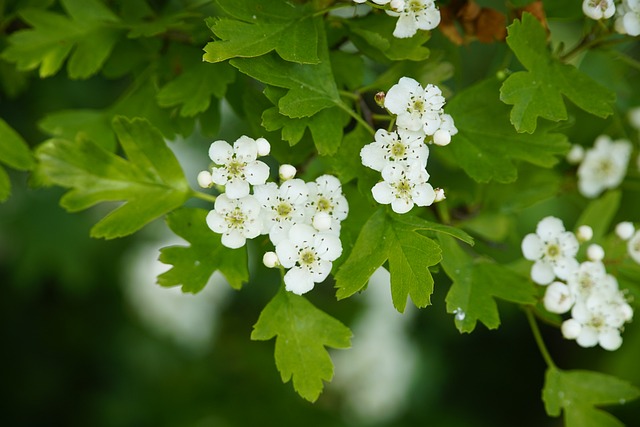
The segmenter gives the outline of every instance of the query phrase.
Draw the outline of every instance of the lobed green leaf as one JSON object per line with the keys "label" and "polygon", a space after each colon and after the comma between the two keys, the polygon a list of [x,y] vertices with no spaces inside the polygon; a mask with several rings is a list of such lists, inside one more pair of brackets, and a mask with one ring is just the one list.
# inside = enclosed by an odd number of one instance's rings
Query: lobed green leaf
{"label": "lobed green leaf", "polygon": [[325,347],[346,348],[350,346],[351,331],[339,321],[313,306],[307,299],[289,292],[281,288],[277,294],[262,311],[251,335],[252,340],[269,340],[275,337],[275,362],[283,382],[287,382],[292,379],[295,391],[304,398],[313,402],[317,399],[323,388],[323,381],[330,381],[333,376],[333,365]]}

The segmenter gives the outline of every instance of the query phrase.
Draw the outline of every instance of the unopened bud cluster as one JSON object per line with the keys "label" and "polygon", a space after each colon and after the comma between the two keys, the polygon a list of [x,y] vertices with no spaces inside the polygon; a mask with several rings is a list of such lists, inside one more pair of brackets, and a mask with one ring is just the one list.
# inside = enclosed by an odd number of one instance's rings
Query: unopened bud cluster
{"label": "unopened bud cluster", "polygon": [[207,216],[207,224],[212,231],[221,234],[221,244],[230,248],[239,248],[245,245],[246,240],[267,234],[275,249],[264,254],[263,263],[270,268],[282,266],[288,270],[284,278],[286,289],[297,294],[302,294],[311,290],[315,284],[324,281],[331,271],[332,264],[342,253],[340,234],[341,223],[348,215],[348,203],[342,192],[341,183],[336,177],[324,174],[311,183],[295,178],[297,170],[291,165],[282,165],[278,171],[281,183],[267,182],[270,172],[268,165],[257,158],[270,154],[270,145],[264,137],[255,140],[243,135],[232,146],[225,141],[214,141],[209,150],[209,156],[214,164],[210,170],[198,173],[198,183],[205,188],[214,185],[224,186],[224,192],[217,196],[214,207]]}
{"label": "unopened bud cluster", "polygon": [[[560,314],[570,313],[570,317],[562,322],[561,331],[565,338],[575,340],[581,347],[592,347],[598,345],[607,350],[616,350],[622,345],[621,332],[625,324],[633,319],[633,311],[619,287],[617,279],[607,272],[603,261],[605,254],[604,250],[600,245],[590,244],[587,249],[587,260],[581,263],[576,259],[580,244],[589,241],[594,234],[589,226],[580,226],[577,231],[577,235],[565,229],[563,222],[557,218],[550,216],[541,220],[537,225],[536,232],[526,235],[522,242],[522,251],[525,258],[534,262],[531,271],[531,276],[534,282],[540,285],[547,286],[544,295],[544,307],[550,312]],[[625,236],[629,234],[628,229],[624,230],[625,226],[617,226]]]}
{"label": "unopened bud cluster", "polygon": [[430,176],[426,169],[429,152],[429,143],[443,146],[449,144],[452,136],[458,133],[452,117],[443,111],[445,100],[439,88],[431,84],[423,88],[415,79],[403,77],[383,96],[377,93],[376,98],[384,101],[384,107],[396,117],[397,130],[391,132],[383,129],[378,129],[375,134],[375,141],[363,147],[360,153],[362,164],[381,173],[382,180],[372,188],[373,197],[380,204],[390,204],[395,213],[406,213],[415,206],[429,206],[433,203],[444,199],[444,190],[440,189],[434,190],[429,181]]}

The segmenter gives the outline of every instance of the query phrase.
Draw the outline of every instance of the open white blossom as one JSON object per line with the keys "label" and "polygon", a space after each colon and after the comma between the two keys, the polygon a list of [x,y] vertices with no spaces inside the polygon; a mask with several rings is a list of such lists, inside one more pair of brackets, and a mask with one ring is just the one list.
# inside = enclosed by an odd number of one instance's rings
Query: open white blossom
{"label": "open white blossom", "polygon": [[[335,177],[331,175],[322,175],[313,182],[306,183],[309,196],[306,203],[307,217],[311,218],[313,223],[316,228],[337,233],[340,231],[340,223],[347,217],[349,210],[348,202],[342,192],[342,187],[340,181]],[[325,227],[327,218],[330,222],[329,226]],[[324,217],[325,215],[329,218]]]}
{"label": "open white blossom", "polygon": [[409,38],[416,34],[418,30],[431,30],[437,27],[441,20],[440,12],[435,5],[434,0],[404,0],[404,3],[398,1],[394,2],[393,10],[386,10],[387,14],[398,18],[393,34],[396,38]]}
{"label": "open white blossom", "polygon": [[397,116],[396,125],[400,128],[412,131],[423,131],[428,135],[432,135],[441,127],[442,121],[441,115],[445,100],[439,88],[429,83],[424,89],[415,79],[407,77],[401,77],[399,82],[390,88],[385,97],[384,105],[386,109]]}
{"label": "open white blossom", "polygon": [[632,149],[631,143],[626,140],[622,140],[612,141],[607,135],[601,135],[596,140],[593,148],[588,150],[583,160],[578,169],[578,186],[580,193],[586,197],[593,198],[598,196],[606,189],[612,189],[618,186],[624,178]]}
{"label": "open white blossom", "polygon": [[595,20],[606,19],[610,18],[615,14],[616,10],[615,4],[613,0],[583,0],[582,9],[585,15],[590,18]]}
{"label": "open white blossom", "polygon": [[245,245],[246,239],[250,239],[260,235],[262,228],[261,206],[257,199],[250,195],[236,199],[232,199],[226,196],[226,194],[222,194],[217,197],[214,205],[214,209],[209,212],[206,218],[206,222],[210,229],[217,233],[222,234],[221,241],[224,246],[235,249]]}
{"label": "open white blossom", "polygon": [[257,160],[260,149],[264,150],[263,143],[259,144],[254,140],[246,136],[242,136],[234,143],[233,147],[225,141],[219,140],[212,143],[209,149],[209,157],[219,167],[213,167],[211,173],[211,179],[213,183],[225,186],[225,193],[229,198],[236,199],[250,195],[250,185],[263,185],[269,177],[269,168],[264,162]]}
{"label": "open white blossom", "polygon": [[622,34],[627,34],[631,36],[636,36],[640,35],[640,0],[622,0],[617,9],[617,16],[614,27],[616,31]]}
{"label": "open white blossom", "polygon": [[303,224],[295,224],[289,230],[288,236],[276,245],[276,253],[282,266],[289,269],[284,277],[285,287],[288,291],[301,295],[313,289],[314,285],[325,280],[331,271],[333,261],[341,255],[342,249],[339,237],[330,233],[319,232],[309,225]]}
{"label": "open white blossom", "polygon": [[401,164],[395,165],[389,165],[382,170],[382,176],[384,181],[377,183],[372,189],[373,198],[379,203],[384,204],[390,204],[394,212],[401,214],[408,212],[412,209],[414,205],[423,206],[429,206],[434,202],[436,195],[432,186],[428,183],[429,175],[420,165],[414,163],[407,166]]}
{"label": "open white blossom", "polygon": [[378,129],[375,134],[375,141],[364,146],[360,152],[361,160],[363,165],[380,172],[388,165],[397,162],[404,162],[406,163],[416,161],[420,163],[424,169],[426,166],[429,154],[429,149],[424,143],[424,133],[400,129],[393,132],[389,132],[383,129]]}
{"label": "open white blossom", "polygon": [[523,239],[521,247],[525,258],[535,262],[531,270],[531,276],[534,282],[543,285],[549,284],[557,277],[564,280],[579,266],[576,256],[579,245],[576,237],[572,232],[566,231],[561,219],[550,216],[541,220],[537,226],[536,233],[530,233]]}
{"label": "open white blossom", "polygon": [[285,239],[292,225],[299,223],[308,223],[311,219],[306,217],[305,212],[305,208],[309,194],[306,184],[300,179],[291,179],[282,183],[279,188],[275,183],[271,182],[258,186],[254,186],[254,193],[256,198],[263,207],[263,225],[262,234],[269,234],[270,241],[276,246],[281,240]]}

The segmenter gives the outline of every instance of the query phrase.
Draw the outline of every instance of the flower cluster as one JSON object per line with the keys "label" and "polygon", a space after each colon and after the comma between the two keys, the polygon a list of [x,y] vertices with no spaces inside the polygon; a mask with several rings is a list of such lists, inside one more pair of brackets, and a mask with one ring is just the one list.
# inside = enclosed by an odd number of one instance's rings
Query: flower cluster
{"label": "flower cluster", "polygon": [[286,289],[297,294],[307,293],[316,284],[326,279],[332,268],[332,262],[341,255],[340,224],[348,215],[348,203],[342,192],[341,183],[332,175],[321,175],[313,183],[294,178],[296,171],[292,165],[281,165],[279,172],[282,183],[267,182],[270,167],[256,158],[270,154],[270,145],[264,137],[255,140],[243,135],[232,146],[224,141],[214,141],[209,150],[209,156],[215,165],[210,171],[202,171],[198,176],[199,185],[206,188],[215,184],[224,186],[224,192],[217,196],[214,207],[206,217],[207,224],[212,231],[221,234],[221,243],[230,248],[244,247],[246,240],[267,234],[276,252],[267,252],[262,260],[269,267],[282,266],[289,269],[284,278]]}
{"label": "flower cluster", "polygon": [[627,34],[631,36],[636,36],[640,35],[640,0],[623,0],[616,6],[614,0],[583,0],[582,7],[583,12],[588,17],[595,20],[610,19],[615,15],[614,28],[619,34]]}
{"label": "flower cluster", "polygon": [[396,117],[397,130],[391,131],[380,129],[375,133],[375,141],[362,148],[360,154],[363,165],[381,173],[383,181],[376,184],[372,189],[373,198],[380,204],[390,204],[395,213],[405,213],[412,209],[414,205],[427,206],[444,198],[444,193],[439,189],[434,190],[428,181],[430,176],[426,169],[429,152],[428,144],[447,145],[451,140],[451,136],[457,133],[452,117],[443,111],[445,100],[439,88],[431,84],[423,88],[415,79],[403,77],[384,95],[384,107]]}
{"label": "flower cluster", "polygon": [[585,152],[581,146],[575,144],[567,158],[571,163],[580,163],[577,173],[578,177],[578,189],[584,197],[594,198],[601,194],[604,190],[616,188],[622,181],[626,173],[632,150],[631,142],[622,139],[614,141],[606,135],[601,135],[596,140],[593,147]]}
{"label": "flower cluster", "polygon": [[625,323],[629,322],[633,316],[633,311],[620,290],[617,280],[613,275],[608,274],[602,261],[605,254],[601,246],[592,243],[587,250],[587,261],[580,263],[576,258],[580,242],[585,242],[591,239],[593,232],[589,226],[581,226],[576,234],[566,230],[560,219],[550,216],[539,221],[535,233],[528,234],[522,241],[522,251],[525,258],[534,262],[531,271],[531,278],[538,284],[547,286],[543,300],[544,306],[551,313],[564,314],[570,312],[571,317],[563,322],[561,329],[563,336],[568,339],[574,339],[581,347],[591,347],[598,345],[607,350],[615,350],[622,345],[621,332]]}
{"label": "flower cluster", "polygon": [[[433,0],[370,0],[378,6],[384,6],[387,14],[398,18],[393,34],[394,37],[401,38],[409,38],[415,35],[418,30],[431,30],[437,27],[441,20],[440,12],[437,8]],[[364,3],[368,0],[352,0],[356,3]]]}

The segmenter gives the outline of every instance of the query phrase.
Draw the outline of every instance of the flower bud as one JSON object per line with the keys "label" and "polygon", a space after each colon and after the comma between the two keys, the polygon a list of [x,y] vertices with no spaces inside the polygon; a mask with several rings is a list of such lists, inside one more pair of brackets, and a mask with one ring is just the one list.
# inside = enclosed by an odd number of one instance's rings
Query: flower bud
{"label": "flower bud", "polygon": [[581,162],[583,160],[584,156],[584,149],[581,145],[575,144],[573,144],[569,152],[566,156],[567,161],[571,164],[577,164]]}
{"label": "flower bud", "polygon": [[448,131],[441,129],[440,129],[435,132],[433,136],[433,140],[434,144],[441,146],[445,146],[448,145],[451,141],[451,135]]}
{"label": "flower bud", "polygon": [[439,202],[445,199],[446,199],[445,193],[443,189],[440,188],[436,188],[435,190],[434,188],[435,196],[434,202]]}
{"label": "flower bud", "polygon": [[256,139],[256,143],[258,148],[258,156],[267,156],[270,152],[270,144],[266,139],[261,137],[261,138]]}
{"label": "flower bud", "polygon": [[197,181],[199,186],[203,188],[210,188],[213,184],[212,180],[212,176],[210,172],[205,170],[206,171],[201,171],[197,176]]}
{"label": "flower bud", "polygon": [[615,231],[616,235],[623,240],[628,240],[632,237],[635,232],[635,228],[632,222],[624,221],[626,222],[621,222],[616,226]]}
{"label": "flower bud", "polygon": [[582,325],[576,320],[571,318],[562,323],[561,328],[562,335],[567,339],[575,339],[579,336],[582,329]]}
{"label": "flower bud", "polygon": [[289,164],[284,164],[280,166],[279,171],[279,176],[282,181],[285,181],[294,178],[297,172],[297,169],[293,166]]}
{"label": "flower bud", "polygon": [[319,231],[326,231],[330,229],[332,221],[331,222],[331,217],[328,213],[324,212],[319,212],[314,215],[312,222],[314,228]]}
{"label": "flower bud", "polygon": [[604,250],[601,245],[595,244],[591,244],[587,249],[587,256],[589,260],[594,261],[602,261],[602,258],[603,260],[605,254]]}
{"label": "flower bud", "polygon": [[576,236],[580,242],[585,242],[591,240],[593,236],[593,230],[590,226],[586,225],[581,225],[583,226],[578,227],[577,231]]}
{"label": "flower bud", "polygon": [[377,92],[374,97],[374,99],[377,105],[384,108],[384,104],[386,95],[385,92],[384,92],[380,91],[382,92]]}
{"label": "flower bud", "polygon": [[263,256],[263,264],[268,268],[274,268],[280,266],[279,258],[278,257],[276,253],[272,251],[268,251],[270,252],[266,252]]}

